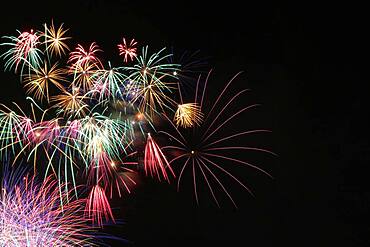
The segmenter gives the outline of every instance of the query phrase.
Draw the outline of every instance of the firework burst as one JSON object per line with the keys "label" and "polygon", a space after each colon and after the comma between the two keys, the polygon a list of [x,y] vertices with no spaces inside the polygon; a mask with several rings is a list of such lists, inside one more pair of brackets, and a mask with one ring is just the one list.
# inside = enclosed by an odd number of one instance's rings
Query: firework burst
{"label": "firework burst", "polygon": [[21,63],[21,74],[23,74],[24,67],[25,65],[30,66],[34,68],[39,68],[42,60],[41,59],[42,51],[38,47],[40,44],[40,33],[35,31],[34,33],[32,29],[30,32],[22,32],[18,31],[19,35],[17,36],[5,36],[2,38],[6,38],[11,41],[0,44],[3,45],[13,46],[9,50],[2,54],[3,58],[7,60],[5,64],[5,68],[10,70],[14,68],[16,73]]}
{"label": "firework burst", "polygon": [[127,39],[123,38],[123,43],[117,45],[119,50],[119,55],[123,55],[124,57],[124,62],[132,61],[137,55],[137,49],[136,47],[137,43],[133,38],[130,42],[126,42],[126,40]]}
{"label": "firework burst", "polygon": [[201,111],[199,106],[195,103],[185,103],[187,104],[182,104],[178,105],[178,108],[175,113],[174,120],[175,124],[178,126],[185,127],[183,128],[193,127],[196,125],[200,125],[202,121],[203,117],[203,113]]}
{"label": "firework burst", "polygon": [[99,67],[103,67],[101,62],[100,60],[96,55],[96,53],[101,51],[98,46],[94,41],[89,47],[88,51],[84,49],[83,46],[79,45],[76,47],[75,51],[71,52],[70,55],[68,62],[76,65],[80,65],[82,66],[87,63],[93,64],[97,64]]}
{"label": "firework burst", "polygon": [[62,57],[68,50],[69,52],[69,48],[65,42],[67,40],[72,38],[70,37],[65,36],[65,35],[68,30],[69,29],[63,29],[63,24],[62,24],[57,28],[55,28],[53,21],[49,27],[46,23],[44,26],[45,31],[43,34],[45,40],[44,42],[46,46],[46,52],[52,56],[55,55]]}
{"label": "firework burst", "polygon": [[55,64],[49,68],[45,61],[43,68],[33,70],[33,73],[26,75],[24,81],[27,95],[28,94],[33,95],[35,99],[41,100],[45,97],[49,102],[49,83],[55,86],[60,90],[65,90],[61,82],[65,81],[64,74],[64,70],[57,67],[59,65]]}
{"label": "firework burst", "polygon": [[124,87],[125,75],[120,72],[120,68],[112,68],[109,61],[109,69],[104,69],[98,70],[92,75],[92,79],[94,83],[92,94],[99,95],[99,101],[109,101],[109,99],[115,99],[118,97],[120,100],[123,96],[122,92]]}
{"label": "firework burst", "polygon": [[166,169],[168,169],[174,177],[176,177],[174,172],[171,167],[165,156],[158,145],[153,139],[150,134],[151,133],[148,133],[147,142],[145,148],[144,166],[145,172],[148,175],[153,176],[151,177],[157,176],[157,177],[160,181],[162,177],[169,182],[170,181]]}
{"label": "firework burst", "polygon": [[[266,149],[239,145],[230,145],[227,141],[235,141],[237,137],[242,137],[252,134],[270,132],[266,129],[236,131],[233,135],[223,131],[226,127],[233,130],[232,123],[243,113],[257,106],[253,105],[247,106],[230,115],[224,113],[231,110],[232,103],[248,90],[240,91],[231,97],[224,105],[220,104],[220,100],[224,97],[227,90],[236,77],[230,80],[213,104],[210,110],[204,111],[207,112],[204,122],[202,126],[189,129],[181,129],[175,126],[168,117],[164,115],[174,130],[174,134],[167,131],[158,131],[166,136],[172,141],[172,145],[163,146],[163,149],[176,154],[169,164],[177,164],[181,165],[181,170],[178,179],[177,187],[179,189],[185,170],[190,170],[192,177],[195,200],[199,204],[199,198],[198,193],[200,180],[203,180],[216,204],[219,206],[219,200],[217,199],[216,188],[211,184],[216,184],[219,189],[224,192],[236,208],[237,206],[229,191],[222,182],[223,178],[228,177],[252,194],[252,191],[238,178],[230,172],[230,165],[242,165],[256,170],[270,177],[272,176],[261,168],[249,162],[233,157],[228,151],[232,150],[237,151],[255,151],[268,153],[274,155],[274,153]],[[204,97],[204,91],[199,99],[199,110],[202,109]],[[198,85],[197,87],[195,101],[198,102]],[[208,79],[206,80],[204,89],[205,91]],[[217,108],[217,112],[213,111]]]}
{"label": "firework burst", "polygon": [[[60,193],[57,182],[50,176],[38,185],[36,177],[21,176],[15,172],[2,179],[2,190],[0,196],[0,213],[1,217],[0,224],[0,245],[5,247],[16,246],[96,246],[92,242],[93,239],[91,235],[93,228],[88,225],[87,219],[83,217],[83,206],[85,199],[73,200],[64,192]],[[62,205],[61,200],[65,202]]]}
{"label": "firework burst", "polygon": [[73,117],[71,118],[76,117],[85,116],[87,111],[88,111],[88,105],[83,101],[88,99],[86,95],[80,95],[79,90],[79,89],[74,87],[71,92],[64,91],[64,92],[65,93],[54,96],[51,98],[51,102],[54,103],[53,107],[58,109],[57,110],[57,114],[63,114],[63,116],[68,116],[68,118]]}

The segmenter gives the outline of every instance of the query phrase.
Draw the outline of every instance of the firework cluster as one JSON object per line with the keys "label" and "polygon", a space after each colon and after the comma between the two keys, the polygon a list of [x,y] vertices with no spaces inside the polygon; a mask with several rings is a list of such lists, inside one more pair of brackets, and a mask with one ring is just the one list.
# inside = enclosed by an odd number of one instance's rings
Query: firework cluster
{"label": "firework cluster", "polygon": [[[241,152],[249,150],[274,154],[266,149],[239,145],[231,145],[230,141],[268,130],[240,130],[231,126],[244,113],[257,105],[242,106],[235,111],[234,102],[244,95],[247,90],[242,90],[230,96],[229,89],[235,77],[228,82],[216,99],[206,106],[207,85],[210,73],[202,80],[202,74],[196,75],[190,91],[184,95],[184,86],[189,86],[189,80],[193,68],[200,64],[194,61],[183,63],[184,57],[178,61],[164,48],[156,52],[150,52],[148,46],[138,47],[138,41],[123,38],[116,48],[117,55],[121,57],[119,66],[102,59],[103,52],[96,42],[87,45],[75,44],[73,50],[73,41],[64,25],[56,26],[52,23],[43,25],[42,29],[19,32],[17,36],[4,36],[5,42],[1,44],[7,49],[1,56],[5,62],[5,70],[16,72],[26,93],[27,109],[21,108],[16,102],[12,108],[2,104],[0,110],[0,157],[15,166],[29,165],[33,167],[32,178],[26,176],[17,183],[3,185],[0,212],[4,219],[0,223],[0,241],[22,246],[38,246],[39,241],[49,241],[61,246],[86,246],[90,240],[86,234],[89,225],[101,227],[108,222],[114,222],[114,214],[110,205],[110,198],[130,193],[136,182],[131,174],[138,173],[163,181],[171,182],[177,179],[178,187],[186,171],[190,172],[195,199],[199,201],[199,186],[207,188],[215,203],[219,205],[219,191],[223,192],[236,206],[229,190],[221,181],[226,177],[251,192],[249,188],[228,170],[226,166],[237,164],[252,168],[270,176],[265,170],[238,158],[230,150]],[[35,183],[35,175],[45,178],[40,185]],[[79,217],[83,205],[83,218]],[[81,193],[80,186],[88,193]],[[145,140],[140,148],[140,140]]]}

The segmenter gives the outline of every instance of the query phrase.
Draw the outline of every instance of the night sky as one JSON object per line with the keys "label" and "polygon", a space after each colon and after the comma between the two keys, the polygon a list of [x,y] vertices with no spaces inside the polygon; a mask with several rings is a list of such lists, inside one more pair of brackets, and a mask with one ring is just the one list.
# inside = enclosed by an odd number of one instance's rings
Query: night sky
{"label": "night sky", "polygon": [[[284,6],[262,1],[252,1],[242,4],[237,1],[216,1],[206,4],[195,1],[160,3],[156,1],[76,1],[61,1],[60,5],[32,1],[22,4],[16,1],[7,1],[7,7],[2,8],[0,18],[1,28],[0,35],[15,35],[17,30],[36,28],[53,19],[56,24],[62,23],[69,28],[74,41],[85,45],[95,40],[104,51],[103,57],[119,61],[116,46],[123,36],[135,38],[139,43],[146,44],[155,50],[166,46],[181,50],[200,51],[201,56],[208,58],[208,67],[214,69],[213,80],[214,88],[218,88],[239,71],[244,71],[238,82],[240,87],[252,89],[245,101],[249,103],[262,103],[261,107],[244,122],[252,127],[271,129],[273,133],[261,136],[258,142],[273,150],[279,157],[260,158],[261,165],[274,176],[273,180],[250,169],[240,174],[250,177],[249,183],[255,194],[255,198],[237,188],[235,197],[240,209],[234,209],[226,200],[221,210],[204,199],[198,207],[190,194],[176,192],[175,186],[146,179],[132,195],[113,202],[116,214],[122,223],[103,229],[107,234],[126,239],[130,242],[108,241],[113,246],[212,246],[218,244],[226,246],[369,246],[369,226],[370,182],[366,168],[370,165],[370,147],[367,139],[370,123],[367,119],[369,100],[369,86],[365,76],[367,52],[365,16],[360,10],[342,6],[303,5],[299,3]],[[24,95],[18,77],[9,72],[1,72],[0,103],[22,102]]]}

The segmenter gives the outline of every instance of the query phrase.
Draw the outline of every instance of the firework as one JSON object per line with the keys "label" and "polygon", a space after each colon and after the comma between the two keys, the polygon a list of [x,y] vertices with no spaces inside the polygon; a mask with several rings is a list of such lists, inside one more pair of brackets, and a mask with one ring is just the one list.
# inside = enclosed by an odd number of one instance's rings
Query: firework
{"label": "firework", "polygon": [[175,105],[177,103],[173,99],[166,95],[172,91],[170,90],[176,88],[170,85],[176,85],[173,83],[165,83],[161,81],[161,78],[156,78],[155,76],[150,78],[148,82],[144,84],[137,85],[136,90],[132,90],[129,92],[134,93],[130,101],[138,106],[139,111],[150,117],[152,119],[154,115],[167,110],[171,110],[171,105]]}
{"label": "firework", "polygon": [[43,35],[45,39],[44,44],[45,42],[47,54],[56,55],[60,57],[66,53],[66,51],[69,51],[69,48],[65,43],[66,40],[71,39],[71,37],[66,37],[65,34],[68,30],[69,29],[63,29],[63,24],[62,24],[57,28],[56,29],[52,20],[52,22],[49,28],[47,25],[48,24],[44,24],[45,31]]}
{"label": "firework", "polygon": [[75,51],[71,52],[70,55],[68,62],[74,64],[78,66],[79,65],[83,66],[84,64],[89,63],[95,64],[98,66],[103,67],[101,62],[97,56],[96,55],[97,52],[101,51],[98,46],[95,42],[94,42],[90,45],[88,50],[85,50],[80,44],[76,47]]}
{"label": "firework", "polygon": [[86,93],[92,90],[94,85],[94,81],[92,77],[96,72],[98,68],[97,68],[96,64],[86,63],[82,63],[84,64],[74,64],[68,68],[68,73],[73,75],[73,80],[71,84],[72,87],[76,87],[80,88],[82,92]]}
{"label": "firework", "polygon": [[196,87],[196,82],[198,77],[203,74],[206,74],[209,69],[207,65],[208,65],[207,58],[201,56],[201,52],[199,50],[194,52],[186,51],[178,51],[171,47],[171,54],[173,55],[168,57],[168,62],[172,64],[178,64],[178,68],[172,72],[175,79],[180,83],[181,87],[181,91],[186,95],[193,95]]}
{"label": "firework", "polygon": [[72,88],[72,92],[70,92],[64,91],[64,93],[56,96],[51,97],[51,102],[54,103],[53,107],[57,109],[57,113],[58,115],[62,113],[63,113],[63,116],[74,117],[86,116],[86,111],[88,111],[88,105],[83,101],[88,99],[86,95],[80,95],[78,88]]}
{"label": "firework", "polygon": [[55,64],[49,68],[45,61],[43,68],[38,69],[34,69],[32,73],[25,76],[25,83],[24,87],[26,88],[26,93],[34,96],[35,99],[41,100],[45,97],[49,102],[49,83],[55,86],[61,90],[65,90],[61,82],[65,81],[64,74],[64,70],[57,67],[57,64]]}
{"label": "firework", "polygon": [[[130,176],[141,170],[145,175],[167,182],[176,178],[178,190],[185,173],[190,172],[195,198],[198,204],[201,189],[208,190],[217,205],[222,192],[236,205],[224,180],[232,181],[252,193],[242,180],[230,172],[237,164],[251,168],[270,176],[265,170],[239,157],[240,152],[253,151],[275,154],[267,149],[245,145],[240,141],[251,134],[269,132],[265,130],[241,130],[235,123],[243,114],[258,105],[244,106],[235,102],[248,90],[243,90],[231,95],[229,89],[234,78],[226,85],[211,106],[206,96],[209,73],[203,86],[199,86],[203,75],[199,75],[196,87],[189,82],[196,81],[194,74],[203,70],[203,60],[193,61],[198,55],[185,53],[179,58],[167,53],[165,48],[151,54],[147,45],[137,54],[137,41],[123,39],[118,48],[124,64],[112,66],[110,62],[104,66],[97,54],[101,51],[94,41],[86,50],[80,43],[71,53],[66,43],[69,38],[63,24],[55,27],[52,20],[51,25],[43,24],[44,32],[20,32],[18,37],[5,36],[11,41],[3,44],[11,47],[3,55],[6,70],[14,69],[20,75],[29,100],[31,100],[32,118],[17,106],[18,110],[14,111],[2,104],[0,110],[0,157],[16,165],[16,161],[33,162],[34,174],[43,174],[45,182],[41,185],[36,185],[35,179],[26,177],[22,185],[17,185],[2,194],[0,207],[2,219],[0,245],[33,246],[55,245],[66,246],[86,246],[85,221],[91,222],[96,226],[100,227],[109,222],[115,222],[109,199],[115,194],[131,193],[130,187],[136,183]],[[74,200],[80,193],[80,184],[88,192],[86,200]],[[184,89],[188,82],[196,96],[190,101]],[[179,167],[179,176],[175,175],[174,167]],[[81,217],[81,206],[85,202],[83,213],[85,218]],[[156,134],[162,134],[166,137],[158,140]],[[41,101],[39,106],[33,99]],[[169,121],[166,125],[161,119]],[[164,126],[171,128],[159,130]],[[23,73],[26,67],[29,73]],[[57,229],[56,224],[62,225]]]}
{"label": "firework", "polygon": [[137,43],[133,38],[130,42],[126,42],[126,40],[127,39],[123,38],[123,43],[117,45],[119,50],[119,55],[123,55],[124,57],[124,62],[128,62],[129,60],[133,60],[137,55],[136,50],[138,49],[135,47],[137,44]]}
{"label": "firework", "polygon": [[174,121],[178,127],[179,126],[184,127],[184,128],[193,127],[197,124],[199,126],[202,121],[203,115],[201,111],[199,106],[195,103],[185,103],[187,104],[182,104],[178,105],[178,108],[176,112],[175,111]]}
{"label": "firework", "polygon": [[21,135],[26,131],[22,126],[24,118],[16,113],[5,106],[1,105],[6,109],[0,109],[0,144],[1,142],[0,154],[7,154],[9,150],[15,155],[16,144],[22,144],[21,139],[22,139]]}
{"label": "firework", "polygon": [[[190,169],[193,179],[193,186],[195,199],[198,204],[199,200],[198,193],[199,187],[199,179],[203,179],[207,185],[209,191],[218,207],[219,203],[215,189],[211,184],[215,183],[219,186],[220,190],[224,192],[236,208],[236,204],[229,191],[222,182],[222,176],[220,176],[220,172],[231,179],[249,192],[252,193],[248,187],[229,171],[227,165],[241,164],[259,171],[271,177],[269,173],[253,164],[234,157],[228,151],[256,151],[274,154],[274,153],[265,149],[245,146],[230,145],[227,141],[235,141],[236,138],[246,136],[250,134],[269,132],[268,130],[244,130],[230,134],[227,132],[222,132],[226,126],[230,129],[234,120],[243,113],[253,108],[258,105],[252,105],[244,107],[230,116],[224,112],[230,112],[230,107],[235,100],[248,90],[244,90],[240,91],[234,95],[223,105],[219,104],[221,99],[223,99],[226,91],[236,77],[236,75],[225,87],[213,104],[211,109],[203,112],[207,112],[203,125],[192,129],[180,129],[175,126],[169,118],[165,115],[164,116],[173,127],[174,133],[166,131],[158,131],[169,138],[173,144],[163,147],[164,150],[168,150],[176,153],[175,157],[169,161],[169,164],[177,163],[182,165],[177,184],[178,190],[185,170]],[[199,109],[202,109],[204,97],[204,90],[199,103]],[[198,84],[195,99],[197,100]],[[218,109],[216,113],[212,114],[216,108]],[[207,79],[204,88],[206,90]]]}
{"label": "firework", "polygon": [[99,100],[101,101],[118,98],[122,98],[123,94],[122,93],[122,89],[124,86],[125,75],[120,72],[120,68],[111,68],[111,65],[109,61],[109,69],[105,69],[97,70],[92,76],[92,80],[94,81],[94,85],[92,93],[99,95]]}
{"label": "firework", "polygon": [[128,80],[131,81],[131,87],[128,87],[128,91],[130,91],[132,86],[134,90],[138,85],[142,85],[145,87],[149,81],[154,81],[158,83],[163,79],[170,78],[174,78],[173,71],[176,71],[178,66],[177,64],[170,64],[165,62],[167,58],[171,56],[171,54],[163,55],[162,54],[165,50],[165,48],[161,49],[160,51],[149,56],[148,53],[148,46],[142,48],[142,52],[140,56],[135,57],[137,62],[134,66],[128,67],[123,68],[129,72]]}
{"label": "firework", "polygon": [[107,221],[112,220],[114,223],[114,219],[109,202],[106,196],[104,191],[99,185],[95,185],[92,189],[88,197],[86,206],[85,210],[85,214],[87,217],[92,219],[93,224],[95,224],[98,226],[102,226],[103,224],[103,216],[106,222]]}
{"label": "firework", "polygon": [[145,172],[148,176],[149,173],[152,177],[157,176],[160,181],[162,177],[169,182],[170,181],[167,173],[166,169],[170,169],[169,170],[174,177],[175,177],[174,171],[172,169],[164,154],[162,152],[160,148],[150,135],[150,133],[148,133],[147,142],[145,148],[144,166]]}
{"label": "firework", "polygon": [[40,67],[42,51],[38,47],[40,44],[40,39],[39,41],[40,36],[39,32],[33,32],[33,29],[29,32],[21,32],[17,30],[19,34],[17,37],[13,36],[6,36],[2,37],[10,40],[10,42],[5,42],[0,45],[7,45],[13,47],[9,49],[9,50],[2,54],[3,58],[7,60],[5,64],[5,68],[10,70],[14,68],[17,73],[20,63],[21,65],[21,74],[23,74],[24,65],[31,66],[36,69]]}
{"label": "firework", "polygon": [[[67,193],[60,193],[57,183],[53,178],[49,177],[39,185],[34,177],[20,176],[15,174],[5,177],[2,181],[2,190],[0,196],[0,213],[1,217],[0,224],[0,245],[5,247],[18,246],[96,246],[92,242],[93,239],[90,234],[93,229],[88,225],[88,221],[83,217],[83,209],[82,205],[86,201],[81,199],[77,200],[67,199]],[[64,201],[63,206],[61,205],[60,200]]]}

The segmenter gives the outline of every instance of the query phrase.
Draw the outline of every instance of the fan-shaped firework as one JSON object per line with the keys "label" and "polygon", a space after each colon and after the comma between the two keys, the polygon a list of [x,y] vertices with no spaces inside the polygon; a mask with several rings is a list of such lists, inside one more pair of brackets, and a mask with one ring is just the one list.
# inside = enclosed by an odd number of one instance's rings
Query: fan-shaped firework
{"label": "fan-shaped firework", "polygon": [[103,67],[100,60],[97,56],[97,52],[101,51],[98,46],[94,41],[89,47],[88,51],[84,49],[83,46],[79,45],[76,47],[75,51],[74,51],[70,53],[70,57],[68,61],[70,63],[83,66],[84,64],[89,63],[95,63]]}
{"label": "fan-shaped firework", "polygon": [[196,125],[200,125],[201,121],[202,123],[203,114],[201,111],[199,106],[195,103],[187,103],[185,104],[179,104],[174,117],[174,121],[177,126],[185,127],[193,127]]}

